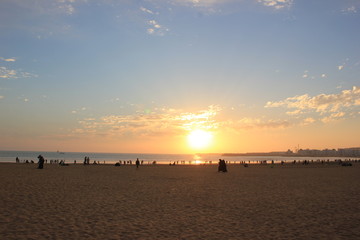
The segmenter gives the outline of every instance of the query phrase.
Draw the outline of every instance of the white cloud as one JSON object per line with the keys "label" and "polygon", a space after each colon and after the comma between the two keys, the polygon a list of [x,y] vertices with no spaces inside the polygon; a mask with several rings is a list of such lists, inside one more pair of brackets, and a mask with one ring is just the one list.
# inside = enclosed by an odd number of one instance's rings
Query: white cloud
{"label": "white cloud", "polygon": [[28,78],[39,77],[35,74],[34,74],[26,72],[19,70],[17,70],[9,69],[5,67],[0,67],[0,78],[7,79],[15,79],[24,78]]}
{"label": "white cloud", "polygon": [[233,121],[229,120],[224,122],[221,124],[222,126],[232,130],[232,131],[251,130],[273,129],[282,129],[287,128],[292,126],[294,124],[286,120],[279,119],[275,120],[271,119],[251,118],[246,117],[241,119],[237,121]]}
{"label": "white cloud", "polygon": [[189,5],[197,7],[209,7],[214,5],[221,4],[228,2],[234,2],[234,0],[174,0],[171,2],[175,3]]}
{"label": "white cloud", "polygon": [[294,116],[309,114],[316,115],[316,114],[320,117],[322,122],[327,123],[335,120],[344,119],[344,118],[354,116],[354,112],[358,112],[360,104],[360,87],[355,86],[349,90],[344,90],[337,94],[320,94],[316,96],[312,97],[306,94],[300,96],[290,97],[284,100],[276,102],[268,102],[265,106],[266,108],[279,107],[284,107],[288,109],[293,109],[293,111],[286,112],[287,115]]}
{"label": "white cloud", "polygon": [[297,110],[286,112],[287,115],[298,115],[302,113],[300,109],[297,109]]}
{"label": "white cloud", "polygon": [[313,123],[317,121],[313,118],[309,117],[307,119],[306,117],[303,121],[302,125],[308,125]]}
{"label": "white cloud", "polygon": [[[78,123],[82,126],[74,130],[73,133],[77,134],[81,133],[86,134],[99,134],[107,136],[121,136],[125,135],[144,136],[150,137],[154,136],[170,134],[170,135],[175,133],[180,134],[196,129],[201,129],[212,130],[217,128],[219,124],[215,121],[215,117],[221,109],[216,106],[209,106],[208,110],[202,110],[194,113],[184,112],[180,109],[162,108],[156,108],[151,111],[139,111],[130,115],[109,115],[98,118],[84,119]],[[147,114],[143,112],[148,112]]]}
{"label": "white cloud", "polygon": [[0,60],[7,62],[14,62],[17,60],[14,58],[6,58],[0,57]]}
{"label": "white cloud", "polygon": [[343,112],[337,112],[339,113],[334,113],[329,116],[325,117],[321,119],[322,122],[327,123],[343,119],[342,117],[346,116],[345,115],[345,113]]}
{"label": "white cloud", "polygon": [[154,12],[146,8],[142,7],[140,7],[140,10],[146,13],[151,14],[152,14],[153,16]]}
{"label": "white cloud", "polygon": [[357,13],[357,8],[355,6],[351,6],[349,7],[348,7],[342,10],[342,12],[348,14],[352,14]]}
{"label": "white cloud", "polygon": [[257,1],[265,6],[270,7],[272,7],[276,9],[289,8],[292,6],[293,2],[293,0],[257,0]]}
{"label": "white cloud", "polygon": [[161,25],[155,20],[151,20],[147,21],[147,24],[151,26],[147,29],[147,33],[153,35],[164,36],[166,32],[167,32],[170,30],[165,27]]}
{"label": "white cloud", "polygon": [[360,99],[360,87],[355,86],[350,90],[344,90],[338,94],[320,94],[311,98],[308,94],[288,98],[282,101],[274,102],[268,102],[265,107],[281,107],[292,108],[302,110],[314,110],[318,112],[326,112],[328,111],[333,112],[341,108],[348,108],[357,105]]}

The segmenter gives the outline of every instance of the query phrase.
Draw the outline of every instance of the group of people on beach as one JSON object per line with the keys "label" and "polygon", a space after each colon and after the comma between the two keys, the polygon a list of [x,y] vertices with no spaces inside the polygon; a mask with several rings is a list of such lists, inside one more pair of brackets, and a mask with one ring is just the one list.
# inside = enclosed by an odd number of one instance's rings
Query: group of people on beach
{"label": "group of people on beach", "polygon": [[86,156],[85,156],[83,164],[85,165],[89,165],[90,163],[90,158]]}
{"label": "group of people on beach", "polygon": [[227,168],[225,160],[221,159],[219,159],[218,168],[218,172],[227,172]]}

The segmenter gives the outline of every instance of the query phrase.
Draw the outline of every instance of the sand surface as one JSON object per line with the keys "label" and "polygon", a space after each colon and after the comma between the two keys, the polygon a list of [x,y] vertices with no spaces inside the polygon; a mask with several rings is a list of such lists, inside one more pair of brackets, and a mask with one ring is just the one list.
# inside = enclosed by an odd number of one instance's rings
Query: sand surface
{"label": "sand surface", "polygon": [[0,239],[165,239],[360,239],[360,163],[356,163],[351,167],[342,167],[338,165],[311,165],[263,166],[252,166],[245,168],[240,165],[228,165],[229,173],[217,173],[217,166],[141,166],[138,170],[133,166],[94,166],[72,165],[64,167],[56,165],[47,165],[41,170],[30,164],[4,164],[0,165]]}

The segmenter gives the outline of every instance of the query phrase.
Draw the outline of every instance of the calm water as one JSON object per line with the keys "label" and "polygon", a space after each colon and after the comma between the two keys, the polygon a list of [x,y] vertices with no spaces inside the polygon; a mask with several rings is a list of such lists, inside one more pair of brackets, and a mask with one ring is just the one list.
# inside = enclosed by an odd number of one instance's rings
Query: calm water
{"label": "calm water", "polygon": [[211,163],[216,164],[219,158],[224,159],[231,163],[239,163],[243,161],[247,163],[255,163],[266,160],[269,164],[272,160],[275,162],[279,162],[283,161],[288,162],[296,160],[297,161],[310,160],[328,160],[333,161],[339,157],[287,157],[265,156],[221,156],[221,154],[143,154],[138,154],[130,153],[132,154],[118,153],[96,153],[74,152],[67,152],[63,153],[55,152],[27,151],[0,151],[0,162],[10,162],[15,163],[16,156],[22,161],[27,160],[37,162],[37,157],[40,153],[43,157],[49,161],[52,160],[65,160],[66,163],[74,163],[75,160],[78,163],[83,163],[84,157],[86,156],[90,157],[90,163],[96,161],[101,163],[112,164],[119,161],[130,161],[135,162],[136,158],[138,158],[144,162],[144,164],[150,164],[154,161],[160,164],[167,164],[175,162],[179,164],[196,164]]}

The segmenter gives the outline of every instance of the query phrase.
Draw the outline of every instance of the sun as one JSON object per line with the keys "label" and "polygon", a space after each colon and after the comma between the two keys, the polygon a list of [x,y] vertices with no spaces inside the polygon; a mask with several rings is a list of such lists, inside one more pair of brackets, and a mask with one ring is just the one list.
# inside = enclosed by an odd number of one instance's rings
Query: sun
{"label": "sun", "polygon": [[199,129],[191,131],[187,138],[189,146],[194,149],[200,150],[209,147],[212,141],[213,137],[212,133],[202,130]]}

